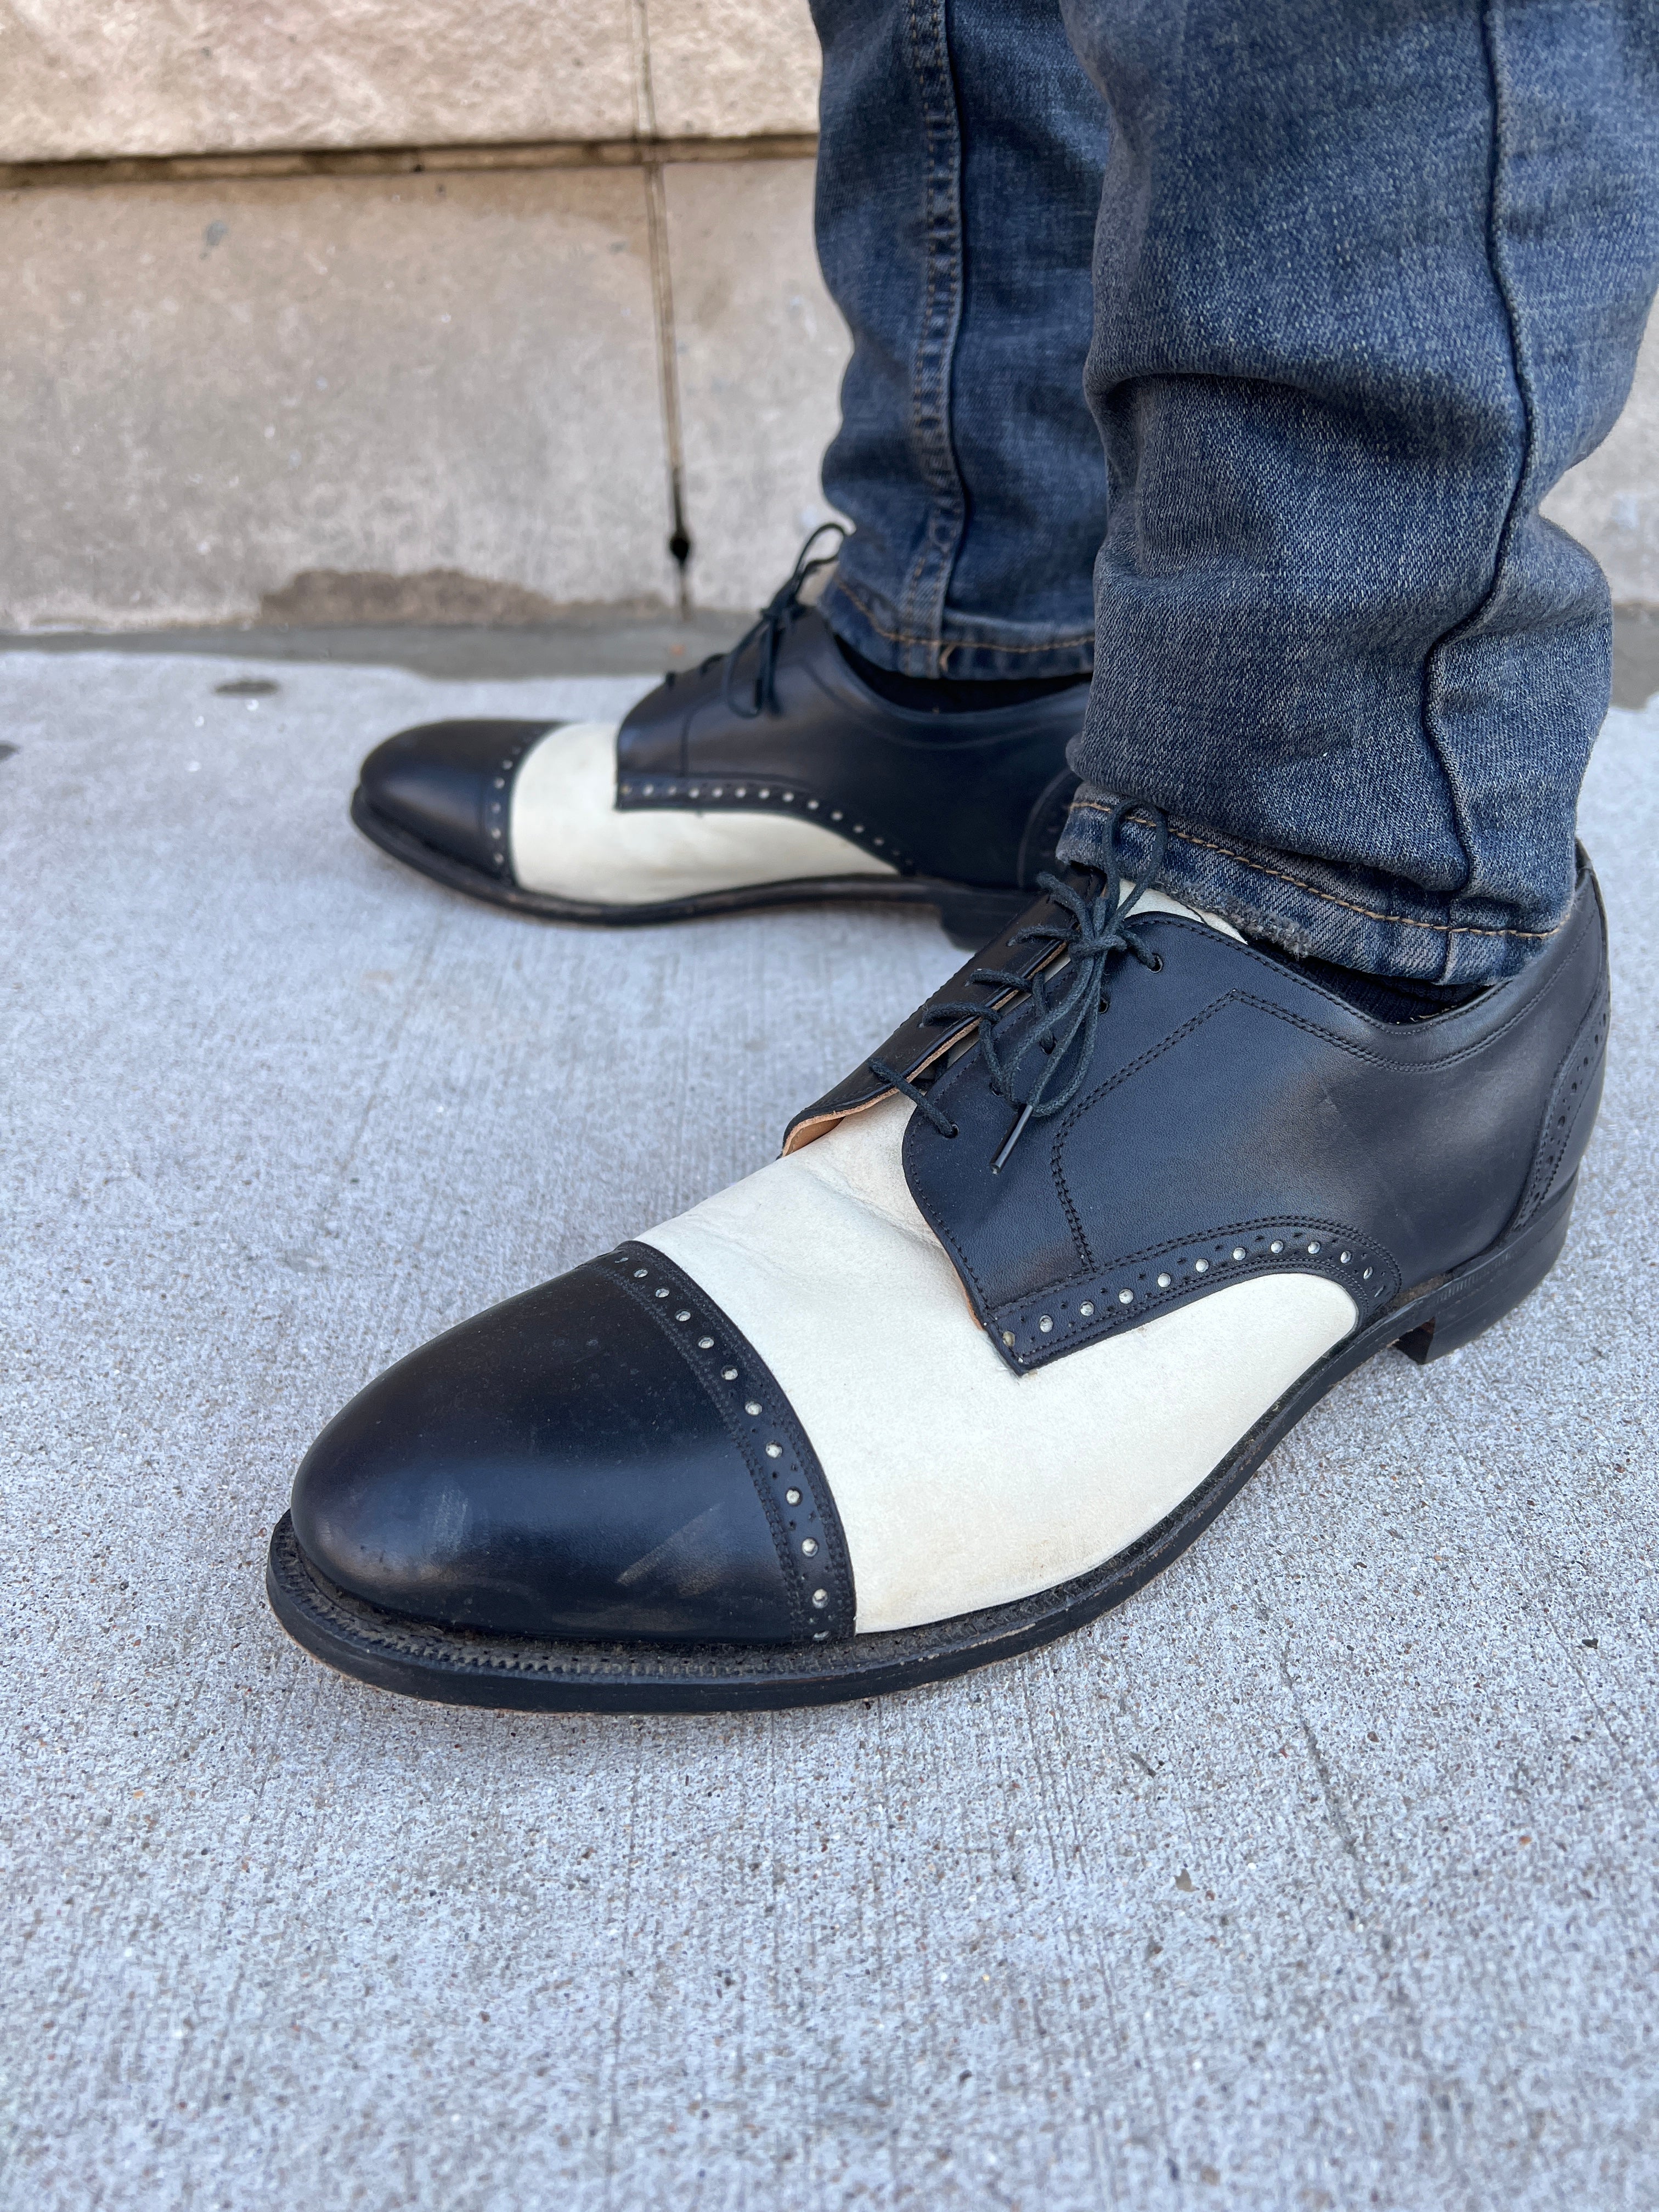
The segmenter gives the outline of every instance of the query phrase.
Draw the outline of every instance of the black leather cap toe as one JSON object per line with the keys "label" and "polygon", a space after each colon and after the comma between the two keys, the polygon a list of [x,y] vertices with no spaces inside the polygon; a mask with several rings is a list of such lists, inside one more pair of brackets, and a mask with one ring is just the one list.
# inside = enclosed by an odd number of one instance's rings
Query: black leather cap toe
{"label": "black leather cap toe", "polygon": [[410,728],[389,738],[369,754],[359,771],[362,793],[371,809],[437,849],[497,876],[509,871],[507,829],[512,781],[525,755],[554,722],[501,721],[444,721]]}
{"label": "black leather cap toe", "polygon": [[853,1632],[853,1595],[840,1530],[817,1460],[772,1379],[724,1316],[649,1248],[631,1246],[485,1312],[407,1358],[362,1391],[318,1437],[295,1479],[292,1518],[302,1552],[335,1584],[392,1613],[519,1636],[785,1643]]}

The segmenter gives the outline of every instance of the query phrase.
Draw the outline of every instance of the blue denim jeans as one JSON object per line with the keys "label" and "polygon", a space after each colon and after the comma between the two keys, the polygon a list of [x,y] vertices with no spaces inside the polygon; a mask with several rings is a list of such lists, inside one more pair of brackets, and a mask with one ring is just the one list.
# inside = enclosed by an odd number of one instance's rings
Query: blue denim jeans
{"label": "blue denim jeans", "polygon": [[1375,972],[1468,983],[1513,974],[1561,922],[1572,890],[1576,795],[1609,691],[1609,595],[1592,556],[1538,514],[1549,486],[1602,439],[1624,401],[1659,268],[1659,7],[1650,0],[813,0],[825,58],[818,198],[819,256],[855,342],[824,491],[854,525],[823,604],[833,628],[876,664],[909,674],[993,677],[1094,668],[1065,856],[1090,862],[1120,794],[1169,817],[1164,886],[1273,943]]}

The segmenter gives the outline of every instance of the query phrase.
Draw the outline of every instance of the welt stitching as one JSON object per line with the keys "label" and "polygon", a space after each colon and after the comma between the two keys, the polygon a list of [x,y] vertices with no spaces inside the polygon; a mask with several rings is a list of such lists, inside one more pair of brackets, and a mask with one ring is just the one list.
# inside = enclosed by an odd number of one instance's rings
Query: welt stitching
{"label": "welt stitching", "polygon": [[[1479,935],[1547,943],[1565,923],[1558,924],[1553,930],[1536,932],[1488,928],[1478,926],[1437,923],[1377,911],[1341,898],[1282,870],[1274,869],[1224,842],[1203,838],[1172,826],[1169,833],[1171,839],[1220,854],[1271,879],[1285,882],[1312,897],[1370,919],[1404,927],[1423,929],[1443,935]],[[1111,811],[1093,799],[1074,799],[1073,808],[1108,817]]]}

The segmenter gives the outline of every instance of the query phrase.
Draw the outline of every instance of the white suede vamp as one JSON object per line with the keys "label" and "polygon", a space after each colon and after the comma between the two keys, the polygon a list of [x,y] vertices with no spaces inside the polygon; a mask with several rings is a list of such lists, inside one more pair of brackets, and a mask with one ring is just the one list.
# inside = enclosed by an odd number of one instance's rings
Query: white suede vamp
{"label": "white suede vamp", "polygon": [[514,782],[509,835],[514,878],[522,889],[604,905],[641,905],[722,890],[816,877],[893,875],[896,870],[816,822],[762,811],[617,811],[615,803],[617,724],[592,722],[564,725],[550,731],[523,759]]}
{"label": "white suede vamp", "polygon": [[954,1268],[913,1202],[903,1177],[900,1148],[912,1106],[897,1097],[849,1117],[819,1140],[644,1235],[724,1309],[770,1368],[817,1449],[843,1524],[854,1570],[859,1632],[896,1630],[1014,1601],[1097,1567],[1158,1522],[1203,1480],[1271,1405],[1355,1325],[1357,1310],[1346,1291],[1320,1277],[1291,1272],[1242,1281],[1020,1377],[1011,1372],[975,1322]]}

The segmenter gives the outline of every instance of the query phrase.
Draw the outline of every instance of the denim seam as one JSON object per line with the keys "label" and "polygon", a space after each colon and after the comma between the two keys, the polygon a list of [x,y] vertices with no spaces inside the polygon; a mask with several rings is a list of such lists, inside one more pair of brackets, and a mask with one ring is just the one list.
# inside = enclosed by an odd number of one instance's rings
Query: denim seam
{"label": "denim seam", "polygon": [[[1453,645],[1474,632],[1498,594],[1517,521],[1535,474],[1536,443],[1535,396],[1526,360],[1519,311],[1502,246],[1504,198],[1505,81],[1498,43],[1503,0],[1484,0],[1480,11],[1481,42],[1492,101],[1492,143],[1486,234],[1488,266],[1509,333],[1510,367],[1522,416],[1522,452],[1515,483],[1499,532],[1489,581],[1477,605],[1431,646],[1424,667],[1423,731],[1444,783],[1464,860],[1466,885],[1474,872],[1471,857],[1475,845],[1459,787],[1449,766],[1443,723],[1445,656]],[[1539,933],[1450,929],[1449,933],[1537,936]]]}
{"label": "denim seam", "polygon": [[834,580],[834,589],[853,603],[878,635],[892,642],[902,644],[934,644],[963,645],[1006,654],[1044,654],[1094,645],[1094,631],[1070,634],[1036,645],[1006,645],[988,637],[966,635],[944,640],[938,635],[890,629],[883,624],[865,593],[838,572]]}
{"label": "denim seam", "polygon": [[[963,489],[950,432],[951,381],[960,319],[962,269],[961,131],[950,59],[944,0],[922,0],[929,18],[924,29],[916,0],[909,0],[910,47],[922,112],[927,161],[923,204],[926,294],[912,378],[912,427],[920,460],[937,501],[906,586],[902,616],[911,641],[938,649],[945,602],[965,517]],[[946,234],[942,250],[938,239],[941,227]]]}
{"label": "denim seam", "polygon": [[[1559,933],[1555,930],[1536,932],[1494,928],[1474,925],[1435,922],[1371,909],[1325,890],[1280,869],[1273,868],[1225,844],[1170,825],[1170,839],[1218,854],[1267,878],[1290,884],[1309,896],[1370,920],[1430,931],[1445,936],[1476,935],[1544,943]],[[1109,818],[1112,811],[1092,800],[1077,798],[1073,803],[1074,811],[1086,811]]]}

